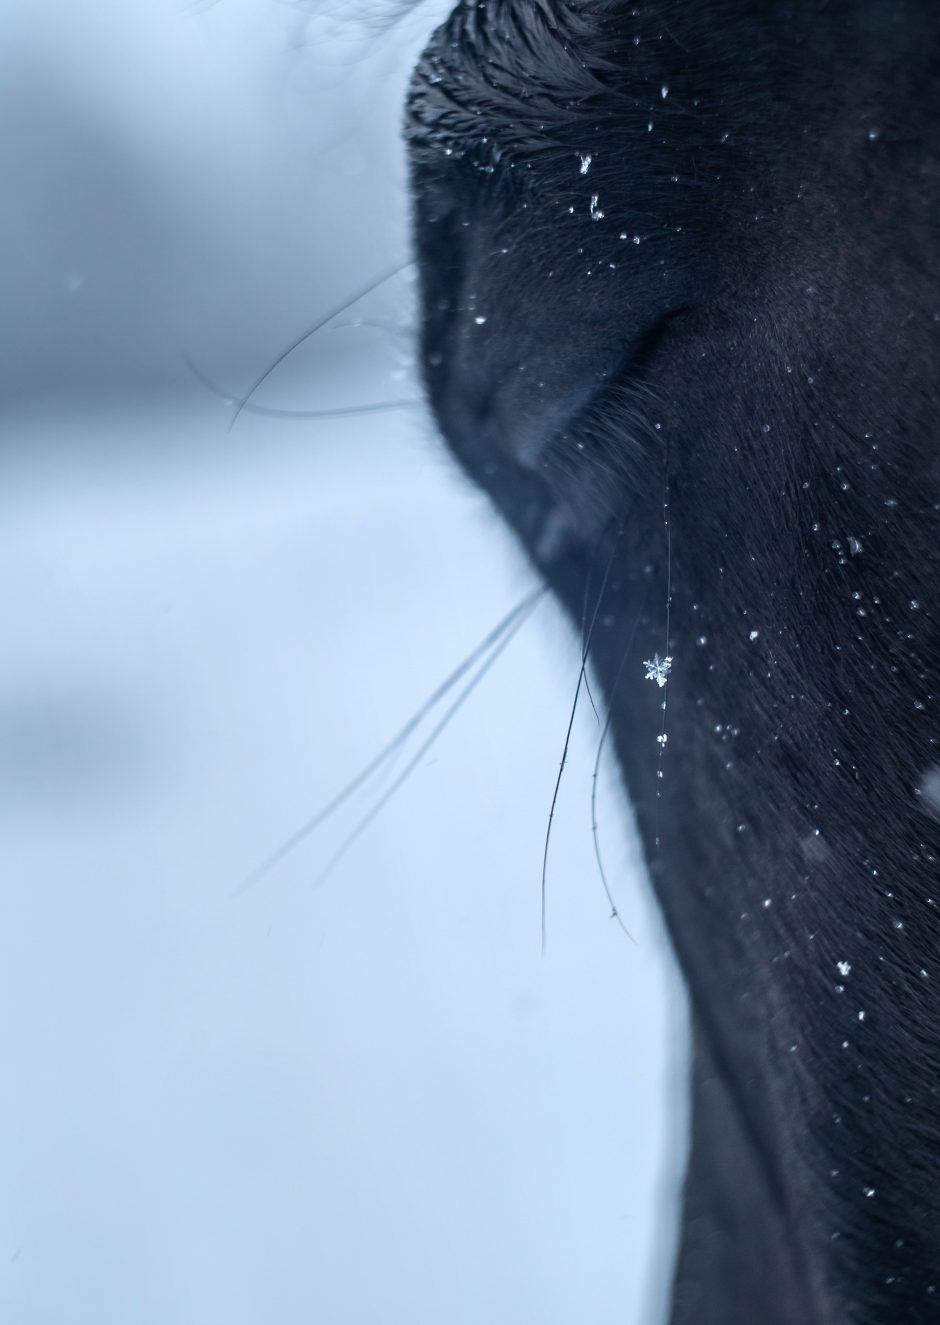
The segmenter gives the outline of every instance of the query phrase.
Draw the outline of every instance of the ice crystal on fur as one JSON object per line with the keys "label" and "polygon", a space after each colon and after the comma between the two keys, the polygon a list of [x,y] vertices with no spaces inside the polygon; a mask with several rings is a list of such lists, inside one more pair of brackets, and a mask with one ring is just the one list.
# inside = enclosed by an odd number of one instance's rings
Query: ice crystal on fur
{"label": "ice crystal on fur", "polygon": [[642,665],[646,668],[645,679],[655,681],[660,688],[664,687],[671,669],[672,660],[671,656],[662,657],[656,652],[653,659],[645,661]]}

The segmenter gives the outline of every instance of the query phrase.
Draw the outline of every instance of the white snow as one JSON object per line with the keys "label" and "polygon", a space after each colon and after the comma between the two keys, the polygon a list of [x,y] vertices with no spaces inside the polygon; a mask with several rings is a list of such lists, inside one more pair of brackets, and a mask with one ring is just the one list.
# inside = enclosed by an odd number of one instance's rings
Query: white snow
{"label": "white snow", "polygon": [[654,681],[661,689],[665,686],[670,673],[673,660],[671,656],[662,657],[656,652],[653,659],[645,661],[643,665],[646,670],[644,679]]}

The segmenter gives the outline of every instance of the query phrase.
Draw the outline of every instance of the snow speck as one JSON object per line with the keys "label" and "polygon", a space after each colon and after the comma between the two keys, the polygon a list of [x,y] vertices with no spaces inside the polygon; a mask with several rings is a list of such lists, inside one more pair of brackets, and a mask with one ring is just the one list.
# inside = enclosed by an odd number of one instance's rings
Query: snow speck
{"label": "snow speck", "polygon": [[587,175],[591,165],[593,158],[592,154],[580,154],[580,174],[583,176]]}
{"label": "snow speck", "polygon": [[645,661],[642,665],[646,668],[645,679],[653,681],[661,688],[665,686],[671,670],[671,665],[673,660],[671,656],[662,657],[656,652],[653,659]]}
{"label": "snow speck", "polygon": [[866,1019],[866,1014],[865,1010],[859,1010],[857,1014],[857,1018],[859,1022],[864,1022]]}
{"label": "snow speck", "polygon": [[658,745],[664,747],[668,740],[668,735],[664,733],[656,737]]}
{"label": "snow speck", "polygon": [[759,632],[757,629],[753,629],[749,634],[748,639],[753,642],[759,637]]}
{"label": "snow speck", "polygon": [[485,324],[487,320],[486,316],[479,315],[474,317],[474,321],[476,325],[481,326]]}
{"label": "snow speck", "polygon": [[604,213],[599,206],[599,195],[595,194],[591,196],[590,205],[590,214],[592,219],[596,221],[603,219]]}
{"label": "snow speck", "polygon": [[850,555],[855,556],[860,555],[863,551],[863,545],[860,539],[853,536],[849,536],[847,542]]}
{"label": "snow speck", "polygon": [[867,1185],[864,1189],[864,1194],[867,1199],[870,1199],[876,1195],[876,1189]]}
{"label": "snow speck", "polygon": [[668,85],[661,85],[661,97],[664,101],[668,97],[669,93],[669,89]]}
{"label": "snow speck", "polygon": [[842,977],[847,977],[851,971],[851,963],[846,960],[841,960],[836,963],[837,969]]}

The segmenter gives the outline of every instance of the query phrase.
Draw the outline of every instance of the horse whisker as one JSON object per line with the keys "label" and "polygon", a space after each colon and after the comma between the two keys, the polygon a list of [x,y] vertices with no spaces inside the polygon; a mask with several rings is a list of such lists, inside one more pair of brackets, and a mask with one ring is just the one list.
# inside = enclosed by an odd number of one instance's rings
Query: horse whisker
{"label": "horse whisker", "polygon": [[346,311],[361,299],[413,264],[411,259],[391,267],[359,288],[350,296],[323,315],[299,335],[277,355],[256,379],[245,394],[237,403],[229,424],[229,429],[233,428],[243,410],[247,407],[252,397],[281,363],[301,345],[339,315]]}
{"label": "horse whisker", "polygon": [[[552,827],[561,782],[565,766],[582,684],[587,683],[586,668],[591,643],[609,578],[617,552],[617,540],[608,560],[587,634],[583,638],[581,663],[574,697],[571,709],[559,768],[554,787],[545,835],[541,879],[541,949],[543,956],[546,949],[546,893],[547,867]],[[622,524],[617,533],[617,539],[622,531]]]}
{"label": "horse whisker", "polygon": [[540,590],[535,594],[531,595],[519,609],[520,613],[508,628],[477,671],[460,693],[399,775],[342,843],[315,880],[316,885],[321,884],[367,829],[404,783],[437,740],[527,620],[545,590]]}
{"label": "horse whisker", "polygon": [[[241,411],[264,416],[297,419],[327,419],[382,412],[390,409],[424,406],[423,398],[415,397],[382,402],[370,402],[362,405],[308,410],[296,410],[260,405],[249,402],[242,402]],[[183,359],[192,374],[204,387],[226,403],[233,404],[237,401],[236,395],[217,384],[184,353]]]}
{"label": "horse whisker", "polygon": [[348,800],[386,760],[393,756],[425,718],[480,659],[497,645],[520,618],[531,611],[548,590],[539,588],[528,595],[510,611],[434,690],[404,725],[374,757],[323,806],[243,879],[234,891],[233,896],[240,896],[265,876]]}

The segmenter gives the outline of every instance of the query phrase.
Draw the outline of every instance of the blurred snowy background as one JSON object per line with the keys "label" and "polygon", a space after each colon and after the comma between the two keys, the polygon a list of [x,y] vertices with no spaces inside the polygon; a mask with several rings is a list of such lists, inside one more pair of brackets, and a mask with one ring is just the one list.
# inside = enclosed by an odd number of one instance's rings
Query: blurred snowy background
{"label": "blurred snowy background", "polygon": [[[0,13],[0,372],[0,877],[4,914],[0,943],[0,1314],[3,1325],[482,1325],[651,1325],[658,1317],[682,1143],[683,1008],[610,767],[605,766],[598,811],[610,876],[635,946],[610,922],[591,847],[589,793],[598,726],[585,706],[562,790],[549,868],[548,955],[539,955],[539,876],[546,818],[578,666],[578,645],[545,602],[388,807],[321,885],[316,875],[395,773],[373,779],[345,811],[241,897],[237,883],[356,771],[529,587],[530,576],[494,517],[452,471],[420,407],[313,421],[233,411],[186,364],[236,396],[320,314],[408,252],[399,109],[410,61],[446,5],[425,5],[392,31],[379,28],[374,7],[294,5],[265,0],[6,3]],[[408,353],[412,287],[402,273],[293,353],[253,400],[272,410],[330,409],[418,397]]]}

